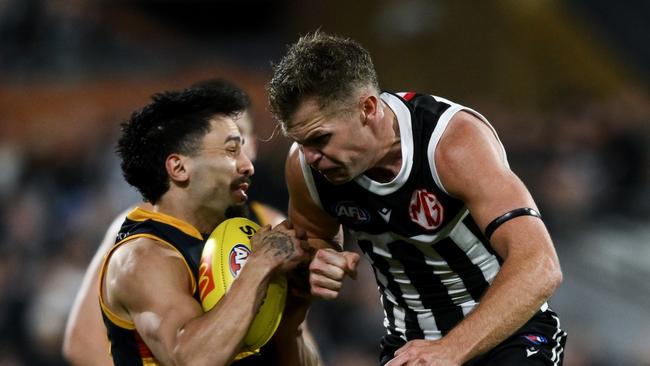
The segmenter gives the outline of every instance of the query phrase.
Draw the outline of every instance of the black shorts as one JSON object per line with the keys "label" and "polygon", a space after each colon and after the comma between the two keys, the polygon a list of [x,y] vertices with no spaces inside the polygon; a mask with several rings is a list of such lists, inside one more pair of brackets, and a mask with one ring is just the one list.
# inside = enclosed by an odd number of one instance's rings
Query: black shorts
{"label": "black shorts", "polygon": [[[564,350],[567,335],[560,327],[558,316],[550,309],[544,312],[539,311],[523,326],[512,335],[487,353],[475,358],[464,364],[464,366],[561,366],[563,362]],[[383,366],[393,358],[394,352],[407,342],[398,337],[388,335],[383,338],[381,344],[380,366]]]}

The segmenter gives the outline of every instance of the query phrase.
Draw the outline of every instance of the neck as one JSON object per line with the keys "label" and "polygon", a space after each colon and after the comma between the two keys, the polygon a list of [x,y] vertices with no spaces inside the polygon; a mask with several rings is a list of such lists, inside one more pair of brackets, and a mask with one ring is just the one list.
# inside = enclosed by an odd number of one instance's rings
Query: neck
{"label": "neck", "polygon": [[[390,107],[389,107],[382,101],[382,107],[384,111],[384,116],[381,121],[380,126],[385,127],[381,129],[385,132],[381,140],[382,142],[380,148],[381,153],[379,154],[380,158],[372,168],[365,172],[365,175],[374,180],[380,182],[388,182],[395,178],[400,171],[402,163],[401,142],[399,126],[397,117]],[[389,126],[391,128],[385,128]]]}
{"label": "neck", "polygon": [[153,210],[182,220],[195,227],[201,233],[208,234],[212,232],[217,225],[225,219],[224,212],[216,216],[213,211],[209,212],[204,208],[197,206],[188,204],[191,200],[188,198],[176,197],[172,192],[168,192],[154,205]]}

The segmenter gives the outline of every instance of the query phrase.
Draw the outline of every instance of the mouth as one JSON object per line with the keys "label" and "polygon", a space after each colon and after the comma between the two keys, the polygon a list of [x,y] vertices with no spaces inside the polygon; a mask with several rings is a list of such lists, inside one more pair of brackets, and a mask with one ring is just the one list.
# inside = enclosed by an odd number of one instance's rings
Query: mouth
{"label": "mouth", "polygon": [[250,182],[248,178],[243,178],[235,181],[231,186],[232,189],[237,199],[242,202],[246,201],[248,197],[247,192],[250,186]]}
{"label": "mouth", "polygon": [[346,173],[345,169],[339,167],[336,167],[323,170],[319,170],[319,173],[325,177],[329,181],[334,184],[338,184],[346,182],[349,180]]}
{"label": "mouth", "polygon": [[341,167],[335,165],[331,165],[331,166],[326,167],[320,166],[322,167],[314,167],[318,172],[324,175],[326,175],[331,174],[339,170],[341,170]]}

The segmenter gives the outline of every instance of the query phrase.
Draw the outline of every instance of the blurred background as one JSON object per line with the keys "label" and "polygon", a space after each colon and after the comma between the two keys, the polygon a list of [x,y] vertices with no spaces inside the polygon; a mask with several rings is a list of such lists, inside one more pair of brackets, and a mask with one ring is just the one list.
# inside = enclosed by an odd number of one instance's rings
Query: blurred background
{"label": "blurred background", "polygon": [[[266,140],[274,130],[264,89],[271,75],[271,65],[299,35],[318,29],[355,38],[372,52],[382,87],[394,91],[420,91],[442,96],[481,111],[496,127],[508,151],[511,165],[533,192],[554,238],[564,271],[564,283],[550,303],[559,314],[569,335],[564,365],[650,365],[650,21],[650,1],[556,0],[443,1],[439,0],[224,1],[168,0],[0,0],[0,289],[0,365],[64,365],[59,352],[67,314],[86,267],[113,216],[140,198],[122,179],[114,149],[119,123],[161,90],[182,88],[205,78],[224,77],[243,87],[252,95],[257,134]],[[382,318],[376,284],[366,261],[359,280],[347,282],[342,300],[314,303],[309,320],[327,365],[376,365]],[[289,144],[281,135],[260,143],[252,196],[285,210],[287,195],[283,180],[283,163]]]}

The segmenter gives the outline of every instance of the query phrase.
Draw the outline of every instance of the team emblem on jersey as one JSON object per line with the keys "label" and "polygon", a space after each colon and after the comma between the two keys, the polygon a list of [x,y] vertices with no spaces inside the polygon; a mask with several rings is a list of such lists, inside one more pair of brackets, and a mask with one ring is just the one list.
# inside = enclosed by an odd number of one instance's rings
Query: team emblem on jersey
{"label": "team emblem on jersey", "polygon": [[251,252],[245,245],[241,244],[236,244],[231,250],[229,256],[229,263],[230,271],[233,277],[237,277],[237,276],[245,264],[247,259]]}
{"label": "team emblem on jersey", "polygon": [[546,338],[544,336],[529,334],[530,335],[525,335],[521,337],[523,338],[530,342],[531,344],[539,346],[548,342]]}
{"label": "team emblem on jersey", "polygon": [[433,193],[422,189],[417,189],[412,195],[409,208],[409,213],[411,220],[426,229],[431,230],[438,228],[442,224],[443,218],[443,208],[441,203]]}
{"label": "team emblem on jersey", "polygon": [[201,264],[199,268],[199,285],[200,295],[201,299],[202,299],[215,288],[214,278],[211,265],[212,261],[212,253],[210,253],[205,259],[201,261]]}
{"label": "team emblem on jersey", "polygon": [[337,204],[335,208],[335,212],[337,217],[344,221],[356,224],[361,224],[366,223],[370,220],[370,216],[369,212],[365,209],[358,206],[356,202],[350,201],[342,201]]}

